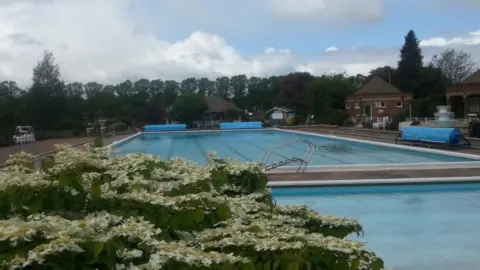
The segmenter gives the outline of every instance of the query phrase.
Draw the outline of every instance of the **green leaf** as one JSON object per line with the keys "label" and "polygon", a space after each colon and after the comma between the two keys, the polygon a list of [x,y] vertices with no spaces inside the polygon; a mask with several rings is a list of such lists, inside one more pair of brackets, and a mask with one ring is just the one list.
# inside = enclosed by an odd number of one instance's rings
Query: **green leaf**
{"label": "green leaf", "polygon": [[338,259],[334,265],[333,269],[336,270],[350,270],[350,266],[347,260],[345,259],[339,259],[339,261]]}
{"label": "green leaf", "polygon": [[204,210],[200,209],[195,210],[191,215],[191,218],[196,222],[201,222],[204,218]]}
{"label": "green leaf", "polygon": [[302,262],[305,266],[305,267],[301,269],[310,270],[311,270],[312,266],[312,265],[309,261],[305,260]]}
{"label": "green leaf", "polygon": [[352,260],[350,264],[351,264],[351,270],[356,270],[358,269],[360,264],[360,260],[359,259],[356,259]]}
{"label": "green leaf", "polygon": [[179,229],[182,224],[182,220],[181,216],[177,214],[178,215],[174,215],[170,216],[169,221],[168,219],[168,224],[171,229]]}
{"label": "green leaf", "polygon": [[110,240],[110,241],[107,242],[106,245],[107,254],[110,259],[115,259],[116,257],[116,253],[119,248],[115,241]]}
{"label": "green leaf", "polygon": [[241,269],[244,270],[255,270],[255,265],[252,263],[247,263],[243,265]]}
{"label": "green leaf", "polygon": [[218,204],[216,211],[217,215],[221,221],[228,219],[230,215],[231,214],[230,209],[226,204],[220,204],[219,206]]}
{"label": "green leaf", "polygon": [[60,187],[65,187],[69,185],[70,183],[70,177],[67,172],[66,174],[65,172],[60,175],[58,181],[60,182],[58,182]]}
{"label": "green leaf", "polygon": [[91,195],[93,199],[100,199],[101,195],[101,188],[100,183],[96,182],[93,182],[91,186]]}
{"label": "green leaf", "polygon": [[161,214],[157,215],[155,219],[156,219],[156,222],[155,222],[158,227],[164,227],[167,223],[170,217],[169,215],[165,214]]}
{"label": "green leaf", "polygon": [[94,242],[93,249],[93,255],[95,259],[103,250],[105,244],[102,242],[96,242],[95,244]]}
{"label": "green leaf", "polygon": [[279,266],[281,262],[278,258],[277,260],[274,261],[272,265],[272,270],[277,270],[277,269]]}
{"label": "green leaf", "polygon": [[298,270],[299,268],[299,263],[295,261],[293,261],[289,263],[287,269],[288,270]]}
{"label": "green leaf", "polygon": [[34,195],[30,200],[28,204],[30,214],[31,213],[38,213],[43,207],[43,202],[42,198],[38,195]]}
{"label": "green leaf", "polygon": [[223,270],[235,270],[235,269],[234,265],[230,264],[225,264],[223,265],[218,269]]}
{"label": "green leaf", "polygon": [[44,172],[45,171],[51,168],[55,165],[54,159],[51,157],[46,157],[41,160],[41,168]]}
{"label": "green leaf", "polygon": [[382,259],[378,258],[375,262],[372,263],[372,270],[380,270],[384,268],[384,263]]}

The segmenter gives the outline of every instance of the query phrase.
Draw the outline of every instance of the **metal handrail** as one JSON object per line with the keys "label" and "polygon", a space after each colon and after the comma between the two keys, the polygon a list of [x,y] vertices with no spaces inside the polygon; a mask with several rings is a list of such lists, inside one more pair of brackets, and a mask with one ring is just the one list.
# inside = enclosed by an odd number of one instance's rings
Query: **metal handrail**
{"label": "metal handrail", "polygon": [[266,165],[268,161],[269,157],[270,157],[274,150],[291,145],[297,143],[301,143],[299,142],[305,143],[308,145],[308,149],[306,150],[304,155],[302,159],[300,159],[300,164],[297,170],[297,173],[301,171],[304,172],[317,148],[315,144],[308,140],[304,138],[297,138],[295,139],[283,142],[279,144],[269,147],[266,151],[261,161],[264,165]]}

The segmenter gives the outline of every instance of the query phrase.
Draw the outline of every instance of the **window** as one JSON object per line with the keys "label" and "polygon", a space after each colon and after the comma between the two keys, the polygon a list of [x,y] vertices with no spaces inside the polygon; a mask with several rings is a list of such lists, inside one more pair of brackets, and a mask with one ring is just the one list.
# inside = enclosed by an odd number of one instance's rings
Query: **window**
{"label": "window", "polygon": [[386,102],[376,102],[375,104],[376,108],[386,108]]}
{"label": "window", "polygon": [[359,103],[355,103],[355,105],[354,103],[355,109],[360,109],[360,107]]}
{"label": "window", "polygon": [[470,110],[468,111],[475,113],[476,113],[480,112],[480,99],[471,99],[470,102]]}
{"label": "window", "polygon": [[351,109],[351,107],[350,103],[347,103],[346,105],[346,109]]}
{"label": "window", "polygon": [[396,107],[403,107],[403,103],[400,101],[396,103]]}

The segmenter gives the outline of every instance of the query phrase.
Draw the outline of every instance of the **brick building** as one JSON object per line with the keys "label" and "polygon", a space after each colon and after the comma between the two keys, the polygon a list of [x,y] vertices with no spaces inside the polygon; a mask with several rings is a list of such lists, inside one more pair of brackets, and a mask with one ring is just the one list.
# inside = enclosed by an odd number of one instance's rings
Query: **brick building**
{"label": "brick building", "polygon": [[356,123],[378,117],[386,117],[384,116],[394,117],[403,112],[411,110],[411,102],[413,98],[412,94],[400,90],[391,84],[378,77],[374,77],[363,86],[363,87],[353,94],[347,97],[345,102],[346,110],[349,114],[351,119]]}
{"label": "brick building", "polygon": [[447,104],[451,106],[451,111],[454,112],[455,118],[466,118],[468,114],[480,114],[480,70],[477,71],[460,83],[452,86],[446,90]]}

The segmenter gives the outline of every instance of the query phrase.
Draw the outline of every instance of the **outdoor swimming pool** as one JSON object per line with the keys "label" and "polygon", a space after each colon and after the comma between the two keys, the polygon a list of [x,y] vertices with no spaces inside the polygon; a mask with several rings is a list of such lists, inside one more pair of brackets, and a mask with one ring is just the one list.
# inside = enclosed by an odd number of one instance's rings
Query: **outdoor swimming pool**
{"label": "outdoor swimming pool", "polygon": [[480,262],[477,258],[480,251],[480,235],[479,231],[480,217],[480,184],[444,184],[438,185],[367,186],[345,187],[300,188],[276,188],[272,190],[274,197],[278,204],[305,204],[323,214],[357,218],[363,227],[366,236],[358,238],[354,236],[348,238],[352,239],[367,242],[368,248],[384,259],[386,266],[399,270],[455,270],[480,269]]}
{"label": "outdoor swimming pool", "polygon": [[[478,161],[470,158],[422,151],[398,148],[327,137],[279,130],[252,130],[248,131],[186,132],[154,133],[143,133],[116,145],[119,154],[139,152],[159,155],[163,159],[168,159],[174,157],[182,157],[205,165],[207,152],[214,151],[222,158],[230,157],[242,162],[247,161],[260,161],[266,151],[270,146],[300,137],[306,138],[317,145],[317,150],[310,162],[310,166],[352,165],[369,164],[429,163]],[[302,144],[296,144],[276,150],[268,162],[278,162],[286,157],[303,156],[307,146]]]}

